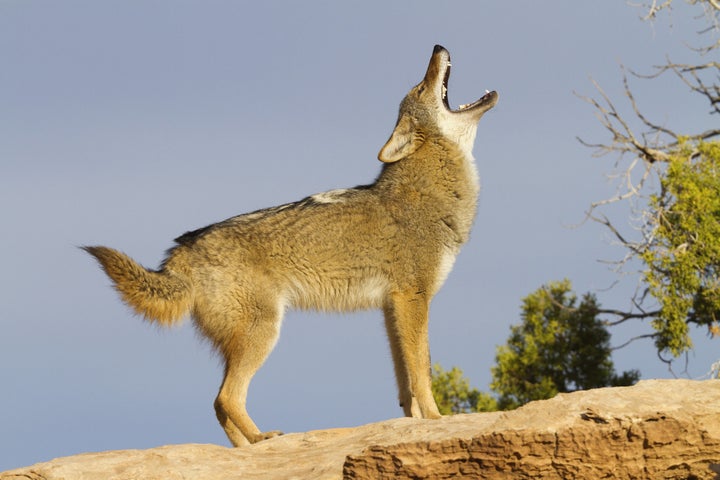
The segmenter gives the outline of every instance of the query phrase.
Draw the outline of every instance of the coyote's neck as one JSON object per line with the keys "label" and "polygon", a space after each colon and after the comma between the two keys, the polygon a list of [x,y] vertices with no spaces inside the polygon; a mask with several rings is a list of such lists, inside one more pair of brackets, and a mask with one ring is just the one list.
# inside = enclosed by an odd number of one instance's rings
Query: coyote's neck
{"label": "coyote's neck", "polygon": [[439,122],[439,127],[444,138],[452,140],[465,155],[467,159],[471,162],[474,169],[474,161],[472,151],[475,141],[477,130],[477,123],[443,122]]}
{"label": "coyote's neck", "polygon": [[376,187],[410,215],[428,216],[428,220],[441,220],[451,225],[457,236],[457,243],[463,243],[467,240],[475,214],[479,187],[479,177],[471,152],[466,152],[454,142],[438,137],[427,139],[424,145],[411,155],[397,162],[385,165],[381,174],[376,183]]}
{"label": "coyote's neck", "polygon": [[463,162],[468,176],[474,183],[479,191],[479,176],[474,157],[472,152],[475,141],[478,126],[476,122],[467,123],[461,122],[439,122],[439,127],[444,138],[449,139],[456,144],[456,148],[462,153]]}

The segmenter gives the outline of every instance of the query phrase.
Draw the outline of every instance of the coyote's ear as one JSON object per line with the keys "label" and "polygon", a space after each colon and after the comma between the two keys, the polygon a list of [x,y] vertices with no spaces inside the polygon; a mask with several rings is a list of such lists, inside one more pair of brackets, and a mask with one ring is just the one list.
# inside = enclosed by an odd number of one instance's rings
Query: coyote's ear
{"label": "coyote's ear", "polygon": [[424,143],[424,139],[422,135],[418,135],[414,122],[410,116],[406,115],[402,115],[389,139],[379,152],[378,157],[382,162],[389,163],[395,162],[413,153]]}

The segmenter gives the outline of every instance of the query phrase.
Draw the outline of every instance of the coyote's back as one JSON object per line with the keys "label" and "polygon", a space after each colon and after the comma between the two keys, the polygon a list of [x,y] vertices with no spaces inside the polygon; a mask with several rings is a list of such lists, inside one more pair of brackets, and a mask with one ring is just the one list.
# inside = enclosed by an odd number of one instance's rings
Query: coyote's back
{"label": "coyote's back", "polygon": [[125,302],[149,320],[170,325],[190,312],[198,330],[212,342],[225,359],[225,378],[215,402],[216,416],[234,445],[253,443],[280,433],[259,431],[244,408],[250,380],[272,349],[278,337],[282,316],[287,308],[345,311],[372,308],[383,309],[398,384],[400,404],[406,416],[433,418],[440,416],[431,392],[430,363],[427,333],[429,303],[447,276],[461,245],[468,239],[475,213],[479,185],[472,152],[478,119],[497,102],[497,93],[489,92],[473,103],[452,111],[446,98],[451,59],[446,49],[436,45],[424,78],[403,100],[394,131],[378,156],[384,165],[374,183],[347,189],[328,191],[288,204],[242,215],[181,235],[158,270],[148,270],[121,252],[105,247],[83,247],[98,260]]}

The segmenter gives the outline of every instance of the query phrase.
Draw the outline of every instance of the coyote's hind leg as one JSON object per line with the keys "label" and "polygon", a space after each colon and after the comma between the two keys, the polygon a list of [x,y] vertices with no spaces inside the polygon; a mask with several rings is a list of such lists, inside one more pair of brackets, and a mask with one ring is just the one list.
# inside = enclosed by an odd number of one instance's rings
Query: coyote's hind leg
{"label": "coyote's hind leg", "polygon": [[281,312],[272,307],[262,308],[256,302],[249,303],[254,307],[245,318],[239,319],[235,325],[233,335],[225,345],[222,352],[225,357],[225,374],[221,388],[215,402],[216,415],[232,444],[237,447],[283,434],[279,431],[261,432],[250,417],[246,409],[247,392],[251,379],[264,362],[274,346],[279,334],[281,319]]}

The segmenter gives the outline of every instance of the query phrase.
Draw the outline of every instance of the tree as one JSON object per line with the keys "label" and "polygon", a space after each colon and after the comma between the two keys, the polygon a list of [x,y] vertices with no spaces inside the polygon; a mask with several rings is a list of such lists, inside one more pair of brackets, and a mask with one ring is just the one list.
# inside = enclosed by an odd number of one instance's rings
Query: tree
{"label": "tree", "polygon": [[[600,99],[582,97],[592,105],[612,138],[607,142],[592,144],[580,141],[596,150],[596,156],[614,154],[618,156],[617,167],[618,193],[613,197],[593,203],[588,212],[588,218],[603,225],[626,251],[625,257],[613,262],[619,274],[637,274],[638,284],[629,309],[605,310],[600,312],[615,319],[607,323],[613,325],[635,319],[651,319],[652,331],[636,338],[653,338],[660,358],[668,362],[691,349],[690,325],[704,326],[711,335],[720,334],[720,282],[718,278],[720,258],[720,142],[720,128],[710,128],[699,132],[683,133],[651,120],[643,114],[632,92],[629,78],[647,81],[663,75],[674,74],[682,88],[707,100],[710,112],[698,112],[697,118],[720,114],[720,63],[709,57],[720,51],[720,40],[708,45],[689,49],[690,55],[697,57],[695,62],[677,63],[669,59],[647,76],[632,72],[623,75],[624,91],[632,113],[629,117],[621,113],[606,93],[596,84]],[[720,3],[716,0],[687,0],[691,4],[703,9],[703,27],[699,35],[720,33]],[[641,5],[648,10],[644,20],[652,20],[671,7],[673,0],[654,1]],[[629,207],[629,217],[610,219],[613,204]]]}
{"label": "tree", "polygon": [[616,376],[611,358],[610,335],[598,315],[600,310],[594,295],[586,294],[578,306],[576,295],[572,293],[570,281],[554,282],[540,288],[523,299],[521,324],[511,326],[511,332],[506,344],[497,348],[496,364],[492,369],[493,379],[491,390],[498,396],[497,400],[491,395],[470,387],[468,381],[457,366],[446,372],[438,364],[433,367],[433,393],[441,413],[449,414],[512,409],[531,401],[550,398],[561,392],[609,386],[631,385],[639,379],[639,372],[632,370]]}
{"label": "tree", "polygon": [[639,372],[632,370],[619,376],[615,374],[609,345],[610,335],[603,322],[598,317],[600,309],[593,294],[584,295],[579,305],[568,280],[553,282],[535,291],[523,299],[521,324],[511,326],[511,333],[506,344],[497,348],[496,365],[492,368],[493,380],[490,388],[499,395],[498,404],[502,410],[515,408],[530,401],[550,398],[559,393],[609,386],[628,385],[635,383],[639,377]]}
{"label": "tree", "polygon": [[432,375],[432,391],[441,414],[446,415],[486,411],[494,411],[498,409],[496,400],[490,395],[469,386],[469,381],[465,378],[461,369],[454,367],[449,371],[445,371],[439,364],[434,364]]}
{"label": "tree", "polygon": [[657,299],[660,309],[652,322],[656,333],[655,341],[659,350],[666,350],[676,356],[692,346],[688,331],[688,324],[705,325],[714,336],[719,333],[720,309],[720,193],[720,142],[710,142],[688,147],[683,143],[669,157],[661,181],[660,193],[650,196],[649,209],[653,216],[649,222],[654,236],[639,253],[646,267],[643,279],[651,296]]}

